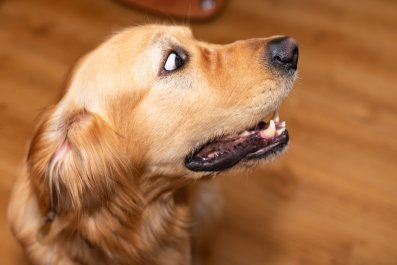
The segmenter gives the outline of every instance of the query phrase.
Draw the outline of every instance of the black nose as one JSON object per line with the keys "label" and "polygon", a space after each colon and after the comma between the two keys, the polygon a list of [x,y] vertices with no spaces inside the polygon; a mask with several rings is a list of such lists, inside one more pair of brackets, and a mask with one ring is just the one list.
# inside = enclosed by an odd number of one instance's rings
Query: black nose
{"label": "black nose", "polygon": [[271,62],[271,64],[277,67],[289,70],[293,70],[293,71],[297,69],[298,57],[298,47],[297,43],[293,38],[289,37],[281,37],[271,40],[268,44],[269,59]]}

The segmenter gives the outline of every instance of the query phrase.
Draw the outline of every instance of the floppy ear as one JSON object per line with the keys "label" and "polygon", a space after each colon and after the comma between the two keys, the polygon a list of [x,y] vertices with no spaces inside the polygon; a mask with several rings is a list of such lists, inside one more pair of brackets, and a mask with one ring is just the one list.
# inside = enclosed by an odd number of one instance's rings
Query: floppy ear
{"label": "floppy ear", "polygon": [[116,187],[123,183],[129,183],[128,176],[131,171],[123,157],[123,149],[121,145],[121,137],[99,116],[84,109],[75,110],[69,113],[56,114],[55,108],[48,111],[42,116],[42,120],[32,140],[27,160],[30,177],[39,202],[39,206],[44,216],[50,211],[60,214],[71,212],[78,215],[87,212],[93,211],[108,201],[116,191]]}

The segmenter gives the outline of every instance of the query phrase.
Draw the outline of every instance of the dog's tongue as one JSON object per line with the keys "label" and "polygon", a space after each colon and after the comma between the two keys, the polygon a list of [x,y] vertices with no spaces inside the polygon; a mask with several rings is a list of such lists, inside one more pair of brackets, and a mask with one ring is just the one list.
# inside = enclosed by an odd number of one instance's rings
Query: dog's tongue
{"label": "dog's tongue", "polygon": [[281,135],[285,130],[285,123],[281,123],[277,122],[277,124],[272,120],[268,123],[261,122],[255,129],[246,131],[238,135],[227,136],[215,141],[209,143],[203,147],[193,155],[188,157],[185,162],[187,168],[193,171],[220,171],[231,167],[250,154],[252,154],[272,144],[277,136]]}

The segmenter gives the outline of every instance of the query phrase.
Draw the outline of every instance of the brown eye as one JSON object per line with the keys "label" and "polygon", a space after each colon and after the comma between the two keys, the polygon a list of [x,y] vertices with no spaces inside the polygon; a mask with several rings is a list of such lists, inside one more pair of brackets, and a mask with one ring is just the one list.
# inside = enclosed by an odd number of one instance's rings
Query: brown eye
{"label": "brown eye", "polygon": [[164,70],[170,72],[176,70],[181,67],[184,63],[184,61],[177,53],[173,52],[171,52],[168,56],[164,66]]}

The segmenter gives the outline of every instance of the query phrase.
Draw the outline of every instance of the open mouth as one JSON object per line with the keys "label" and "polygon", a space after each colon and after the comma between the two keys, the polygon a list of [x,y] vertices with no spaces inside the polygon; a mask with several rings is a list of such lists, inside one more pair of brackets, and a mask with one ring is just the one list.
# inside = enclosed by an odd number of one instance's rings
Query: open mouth
{"label": "open mouth", "polygon": [[228,135],[209,142],[200,147],[194,152],[186,157],[185,166],[192,171],[204,171],[211,172],[224,170],[233,166],[241,161],[256,160],[265,158],[276,155],[282,151],[288,144],[289,138],[285,122],[280,122],[277,110],[271,120],[267,122],[263,121],[259,122],[255,127],[244,131],[235,135]]}

